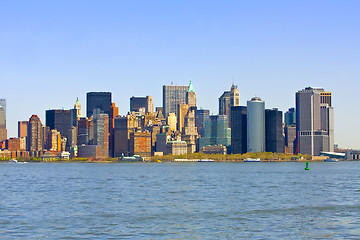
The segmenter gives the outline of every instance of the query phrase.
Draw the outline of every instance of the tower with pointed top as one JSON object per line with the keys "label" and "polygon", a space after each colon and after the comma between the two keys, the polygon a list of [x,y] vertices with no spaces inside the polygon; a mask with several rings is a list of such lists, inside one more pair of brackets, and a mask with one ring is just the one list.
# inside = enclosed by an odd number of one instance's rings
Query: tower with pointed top
{"label": "tower with pointed top", "polygon": [[190,80],[189,86],[187,91],[186,94],[186,103],[190,108],[192,107],[196,107],[196,94],[193,87],[192,82],[192,80]]}
{"label": "tower with pointed top", "polygon": [[74,105],[74,109],[76,109],[77,114],[77,118],[81,118],[82,117],[81,110],[81,105],[78,98],[77,97],[76,103]]}

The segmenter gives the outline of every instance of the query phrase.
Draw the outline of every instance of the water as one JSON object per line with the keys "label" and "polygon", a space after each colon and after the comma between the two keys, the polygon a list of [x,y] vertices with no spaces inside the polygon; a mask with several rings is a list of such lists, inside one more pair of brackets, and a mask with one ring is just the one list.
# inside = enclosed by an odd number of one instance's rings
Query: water
{"label": "water", "polygon": [[263,239],[340,239],[360,239],[360,162],[339,162],[337,163],[310,163],[310,171],[304,171],[305,163],[130,163],[108,164],[84,163],[58,163],[0,164],[0,239],[179,239],[223,239],[240,238]]}

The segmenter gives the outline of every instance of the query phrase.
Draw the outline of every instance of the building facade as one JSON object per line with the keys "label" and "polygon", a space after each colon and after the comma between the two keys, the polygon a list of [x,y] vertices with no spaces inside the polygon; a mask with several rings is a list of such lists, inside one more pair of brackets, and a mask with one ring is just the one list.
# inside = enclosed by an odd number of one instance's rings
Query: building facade
{"label": "building facade", "polygon": [[168,85],[164,85],[163,88],[163,114],[165,118],[166,118],[169,113],[175,113],[178,117],[178,105],[182,103],[186,103],[186,97],[188,89],[188,86]]}
{"label": "building facade", "polygon": [[231,108],[231,127],[232,125],[231,132],[231,152],[235,154],[243,154],[247,152],[247,107],[245,106],[234,106],[232,107]]}
{"label": "building facade", "polygon": [[[224,115],[228,116],[228,119],[231,119],[231,107],[240,105],[239,91],[235,85],[233,84],[231,87],[230,91],[225,91],[219,98],[219,115]],[[229,125],[231,128],[231,124],[229,121]]]}
{"label": "building facade", "polygon": [[140,108],[144,108],[145,109],[145,113],[153,113],[154,109],[153,97],[152,96],[140,97],[134,97],[134,96],[130,98],[130,111],[138,112]]}
{"label": "building facade", "polygon": [[296,149],[295,153],[308,154],[315,156],[319,156],[321,151],[330,152],[334,151],[334,135],[333,108],[331,105],[331,92],[326,92],[321,88],[313,88],[309,87],[296,92],[296,132],[297,134]]}
{"label": "building facade", "polygon": [[89,119],[92,116],[94,108],[95,109],[99,109],[109,116],[110,116],[110,109],[112,101],[112,97],[111,92],[88,92],[87,95],[87,104],[86,115]]}
{"label": "building facade", "polygon": [[247,101],[247,151],[255,153],[256,152],[265,152],[265,102],[259,98],[255,97],[250,100],[252,101]]}
{"label": "building facade", "polygon": [[266,152],[280,153],[284,153],[285,151],[285,141],[283,131],[283,116],[282,111],[278,111],[278,109],[266,109],[265,112],[265,128]]}

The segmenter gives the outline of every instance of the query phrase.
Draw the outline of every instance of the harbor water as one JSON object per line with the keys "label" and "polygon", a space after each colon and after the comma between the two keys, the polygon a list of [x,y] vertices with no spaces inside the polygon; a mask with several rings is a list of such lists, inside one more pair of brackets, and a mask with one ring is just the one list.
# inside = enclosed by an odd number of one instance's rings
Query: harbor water
{"label": "harbor water", "polygon": [[309,163],[310,171],[304,171],[305,163],[292,162],[270,163],[181,163],[36,163],[20,164],[0,163],[0,239],[233,239],[360,239],[360,162]]}

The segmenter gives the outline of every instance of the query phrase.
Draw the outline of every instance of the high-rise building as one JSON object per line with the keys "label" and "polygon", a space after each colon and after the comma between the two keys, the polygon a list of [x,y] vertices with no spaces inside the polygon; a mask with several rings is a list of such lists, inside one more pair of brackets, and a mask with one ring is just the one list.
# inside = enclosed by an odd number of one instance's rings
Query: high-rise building
{"label": "high-rise building", "polygon": [[130,115],[124,116],[117,116],[114,121],[114,148],[113,157],[119,157],[123,154],[127,157],[130,153],[129,145],[130,133],[134,131],[135,129],[139,127],[139,123],[137,118],[135,115],[131,114]]}
{"label": "high-rise building", "polygon": [[19,138],[26,137],[27,137],[27,133],[28,121],[18,121],[18,136]]}
{"label": "high-rise building", "polygon": [[76,103],[74,105],[74,109],[76,109],[76,113],[78,114],[76,114],[78,119],[82,117],[81,109],[81,105],[78,98],[77,97]]}
{"label": "high-rise building", "polygon": [[191,79],[186,93],[186,103],[189,107],[190,108],[194,108],[192,109],[196,110],[196,93],[193,86],[192,81]]}
{"label": "high-rise building", "polygon": [[88,92],[87,95],[87,112],[86,116],[89,118],[92,116],[94,109],[99,109],[109,116],[110,116],[112,99],[111,94],[111,92]]}
{"label": "high-rise building", "polygon": [[[56,130],[60,132],[61,135],[68,139],[69,139],[69,131],[73,126],[77,127],[77,119],[78,113],[77,109],[64,110],[62,109],[57,109],[55,110],[46,110],[46,126],[50,128],[50,130],[56,129]],[[70,143],[68,140],[68,146],[66,147],[70,147]]]}
{"label": "high-rise building", "polygon": [[88,145],[89,143],[90,138],[89,137],[89,132],[90,126],[89,119],[85,117],[83,117],[79,119],[78,124],[77,130],[78,134],[77,144],[81,146],[82,145]]}
{"label": "high-rise building", "polygon": [[103,113],[100,109],[95,109],[93,115],[93,126],[94,138],[93,145],[97,145],[102,147],[103,152],[102,156],[108,156],[109,152],[109,119],[108,115]]}
{"label": "high-rise building", "polygon": [[295,151],[294,147],[294,143],[296,139],[296,125],[292,124],[294,125],[286,125],[284,129],[285,133],[285,144],[288,149],[288,153],[292,154],[296,153],[293,151]]}
{"label": "high-rise building", "polygon": [[145,108],[145,113],[153,113],[154,109],[153,97],[152,96],[140,97],[134,97],[134,96],[130,98],[130,111],[138,112],[140,108]]}
{"label": "high-rise building", "polygon": [[182,103],[186,103],[186,99],[187,93],[189,87],[187,86],[168,85],[164,85],[163,88],[163,114],[165,118],[166,118],[169,113],[175,113],[178,117],[178,105]]}
{"label": "high-rise building", "polygon": [[151,133],[146,131],[142,132],[131,132],[130,135],[129,145],[130,147],[130,155],[139,155],[142,157],[151,157],[152,150],[151,137]]}
{"label": "high-rise building", "polygon": [[247,152],[247,107],[245,106],[234,106],[232,107],[231,108],[231,127],[232,125],[231,132],[231,152],[235,154],[243,154]]}
{"label": "high-rise building", "polygon": [[285,149],[283,130],[283,120],[282,111],[278,111],[278,109],[266,109],[265,112],[265,128],[266,152],[280,153],[284,153]]}
{"label": "high-rise building", "polygon": [[176,113],[169,113],[167,119],[167,125],[170,127],[171,131],[176,131],[177,129],[177,118],[175,114]]}
{"label": "high-rise building", "polygon": [[115,106],[115,103],[112,103],[110,110],[109,121],[109,150],[111,154],[113,153],[114,149],[114,120],[119,114],[119,108]]}
{"label": "high-rise building", "polygon": [[228,117],[225,115],[212,115],[210,116],[205,118],[205,125],[203,133],[204,134],[199,140],[199,148],[200,150],[204,147],[208,146],[221,145],[228,147],[232,146],[231,145],[231,130],[228,126]]}
{"label": "high-rise building", "polygon": [[[231,87],[230,91],[225,91],[219,98],[219,115],[224,115],[228,116],[228,119],[231,119],[231,107],[240,105],[239,91],[235,85],[233,84]],[[232,126],[230,125],[231,120],[229,123],[229,126]]]}
{"label": "high-rise building", "polygon": [[28,139],[27,147],[29,152],[36,152],[41,151],[43,147],[42,144],[42,124],[39,117],[36,115],[32,115],[29,120],[27,139]]}
{"label": "high-rise building", "polygon": [[255,153],[256,152],[265,152],[265,102],[259,98],[255,97],[250,100],[252,101],[247,101],[247,151]]}
{"label": "high-rise building", "polygon": [[2,98],[0,100],[0,105],[3,109],[5,112],[5,117],[6,115],[6,108],[7,110],[6,105],[6,99]]}
{"label": "high-rise building", "polygon": [[296,113],[295,108],[289,108],[287,112],[285,114],[285,124],[288,126],[295,124],[296,124]]}
{"label": "high-rise building", "polygon": [[210,112],[209,110],[201,109],[195,111],[195,124],[197,128],[199,136],[203,136],[204,126],[205,122],[205,118],[210,116]]}
{"label": "high-rise building", "polygon": [[331,92],[325,92],[323,88],[313,88],[309,87],[296,92],[296,130],[297,134],[296,149],[295,153],[307,154],[316,155],[314,156],[320,155],[320,151],[334,151],[334,145],[333,108],[331,105]]}
{"label": "high-rise building", "polygon": [[0,142],[7,139],[7,135],[6,122],[6,113],[4,107],[0,105]]}

